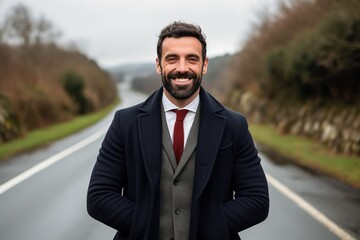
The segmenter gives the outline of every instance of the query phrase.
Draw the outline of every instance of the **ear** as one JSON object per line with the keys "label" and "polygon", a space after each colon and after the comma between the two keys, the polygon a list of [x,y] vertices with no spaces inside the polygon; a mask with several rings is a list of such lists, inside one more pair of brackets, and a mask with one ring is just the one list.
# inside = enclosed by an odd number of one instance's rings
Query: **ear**
{"label": "ear", "polygon": [[161,74],[161,69],[160,62],[158,58],[156,58],[156,70],[158,74]]}
{"label": "ear", "polygon": [[209,58],[207,56],[203,64],[203,66],[202,74],[206,75],[205,74],[207,73],[208,64],[209,62]]}

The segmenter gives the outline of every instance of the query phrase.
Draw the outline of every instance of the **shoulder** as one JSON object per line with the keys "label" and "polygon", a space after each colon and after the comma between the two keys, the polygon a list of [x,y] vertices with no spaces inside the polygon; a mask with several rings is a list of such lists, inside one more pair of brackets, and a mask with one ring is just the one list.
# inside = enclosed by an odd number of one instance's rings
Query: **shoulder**
{"label": "shoulder", "polygon": [[121,109],[116,111],[113,117],[112,123],[110,129],[111,129],[116,132],[119,135],[137,126],[134,124],[138,121],[135,120],[137,119],[139,104],[130,107]]}
{"label": "shoulder", "polygon": [[162,88],[161,88],[148,97],[145,101],[130,107],[124,108],[116,111],[115,115],[115,119],[117,119],[121,121],[121,122],[125,121],[126,122],[134,123],[136,119],[140,114],[152,112],[160,111],[160,106],[162,94]]}
{"label": "shoulder", "polygon": [[115,112],[113,120],[116,124],[124,124],[128,123],[135,122],[137,116],[139,111],[138,109],[139,107],[139,105],[140,104],[129,107],[120,109]]}
{"label": "shoulder", "polygon": [[135,105],[130,107],[124,108],[116,111],[115,116],[117,117],[126,116],[127,118],[136,117],[139,113],[139,109],[142,103]]}
{"label": "shoulder", "polygon": [[227,130],[231,133],[237,135],[235,136],[241,135],[245,132],[249,131],[248,130],[248,125],[246,117],[242,114],[240,113],[227,108],[225,108],[223,112],[223,116],[225,117],[226,121]]}
{"label": "shoulder", "polygon": [[228,125],[232,126],[234,123],[238,128],[239,124],[243,124],[247,122],[246,117],[242,114],[233,110],[230,109],[224,106],[214,97],[203,89],[201,89],[200,95],[200,99],[202,100],[201,104],[207,111],[216,113],[225,118],[228,124]]}
{"label": "shoulder", "polygon": [[232,121],[246,121],[246,117],[241,113],[235,111],[231,109],[224,107],[224,109],[223,113],[226,118]]}

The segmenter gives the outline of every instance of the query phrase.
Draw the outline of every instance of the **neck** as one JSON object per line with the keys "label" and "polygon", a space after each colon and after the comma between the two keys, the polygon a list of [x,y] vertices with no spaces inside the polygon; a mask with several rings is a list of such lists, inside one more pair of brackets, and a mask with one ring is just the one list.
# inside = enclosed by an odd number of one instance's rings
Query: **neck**
{"label": "neck", "polygon": [[179,99],[175,98],[164,88],[163,88],[164,93],[169,100],[171,102],[179,108],[182,108],[186,106],[194,100],[198,95],[200,91],[200,88],[192,95],[188,98],[184,99]]}

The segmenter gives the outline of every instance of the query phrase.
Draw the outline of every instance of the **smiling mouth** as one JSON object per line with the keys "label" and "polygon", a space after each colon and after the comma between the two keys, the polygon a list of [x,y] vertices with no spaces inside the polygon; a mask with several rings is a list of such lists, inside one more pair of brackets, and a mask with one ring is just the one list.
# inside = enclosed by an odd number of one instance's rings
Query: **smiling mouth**
{"label": "smiling mouth", "polygon": [[174,72],[168,75],[168,79],[177,83],[188,83],[196,79],[196,75],[192,73],[188,72],[184,73]]}
{"label": "smiling mouth", "polygon": [[187,82],[193,80],[189,78],[172,78],[173,81],[182,83]]}

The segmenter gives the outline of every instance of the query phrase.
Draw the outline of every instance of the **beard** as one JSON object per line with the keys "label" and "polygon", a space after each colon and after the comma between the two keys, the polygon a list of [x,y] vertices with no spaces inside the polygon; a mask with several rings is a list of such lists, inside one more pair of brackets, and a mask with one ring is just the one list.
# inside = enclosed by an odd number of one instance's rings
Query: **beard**
{"label": "beard", "polygon": [[[166,75],[162,72],[161,74],[162,82],[164,87],[170,94],[170,95],[176,99],[183,100],[188,98],[192,96],[199,88],[201,84],[202,80],[202,74],[198,75],[194,73],[188,72],[185,73],[173,72]],[[191,79],[189,80],[193,82],[190,86],[177,86],[173,83],[174,79]]]}

